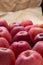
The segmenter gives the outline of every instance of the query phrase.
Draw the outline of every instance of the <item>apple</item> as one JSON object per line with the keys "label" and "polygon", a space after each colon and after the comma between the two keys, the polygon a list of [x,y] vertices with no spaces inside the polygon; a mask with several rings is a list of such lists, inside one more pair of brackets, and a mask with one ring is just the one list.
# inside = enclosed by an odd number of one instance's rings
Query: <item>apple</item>
{"label": "apple", "polygon": [[38,42],[34,45],[33,50],[34,50],[40,53],[43,58],[43,41],[40,41]]}
{"label": "apple", "polygon": [[18,26],[14,27],[11,31],[12,38],[20,31],[24,31],[26,29],[22,26]]}
{"label": "apple", "polygon": [[16,58],[17,58],[20,53],[26,50],[31,49],[31,47],[29,43],[25,41],[19,41],[17,42],[13,42],[10,47],[10,49],[12,49],[15,54]]}
{"label": "apple", "polygon": [[30,20],[24,20],[22,21],[21,21],[20,25],[26,27],[24,26],[33,25],[33,22]]}
{"label": "apple", "polygon": [[11,42],[12,38],[8,30],[6,30],[8,29],[4,27],[0,27],[0,37],[4,37],[5,38],[10,42]]}
{"label": "apple", "polygon": [[10,32],[14,27],[20,26],[20,24],[18,23],[12,22],[14,23],[11,23],[8,25],[9,29]]}
{"label": "apple", "polygon": [[38,27],[34,27],[30,29],[29,32],[29,33],[32,38],[33,40],[37,34],[42,33],[43,33],[43,29]]}
{"label": "apple", "polygon": [[12,50],[10,49],[4,48],[0,48],[0,65],[15,65],[15,56]]}
{"label": "apple", "polygon": [[10,44],[5,38],[1,37],[0,38],[0,47],[2,47],[9,48],[9,44]]}
{"label": "apple", "polygon": [[3,26],[7,28],[8,30],[8,24],[6,20],[2,19],[0,19],[0,26]]}
{"label": "apple", "polygon": [[26,42],[30,43],[31,46],[33,46],[33,41],[28,32],[26,31],[19,31],[14,37],[12,41],[12,42],[17,41],[28,41]]}
{"label": "apple", "polygon": [[23,52],[18,56],[18,57],[15,63],[15,65],[42,65],[42,59],[41,55],[37,52],[32,50],[27,50]]}
{"label": "apple", "polygon": [[43,23],[39,24],[38,23],[38,27],[42,28],[43,30]]}
{"label": "apple", "polygon": [[33,25],[29,25],[25,27],[25,30],[28,32],[31,28]]}
{"label": "apple", "polygon": [[25,27],[25,29],[27,32],[33,27],[38,27],[38,25],[36,24],[34,25],[29,25]]}
{"label": "apple", "polygon": [[36,35],[34,39],[34,43],[35,43],[39,41],[43,41],[43,33],[40,33]]}

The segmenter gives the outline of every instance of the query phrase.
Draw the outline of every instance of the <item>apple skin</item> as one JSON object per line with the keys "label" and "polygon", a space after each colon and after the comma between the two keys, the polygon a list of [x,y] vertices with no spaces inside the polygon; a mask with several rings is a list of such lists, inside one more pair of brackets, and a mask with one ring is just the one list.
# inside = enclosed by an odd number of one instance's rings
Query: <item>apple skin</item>
{"label": "apple skin", "polygon": [[25,30],[28,32],[31,28],[33,25],[29,25],[25,27]]}
{"label": "apple skin", "polygon": [[37,24],[38,26],[39,27],[43,29],[43,23],[39,24]]}
{"label": "apple skin", "polygon": [[1,37],[0,38],[0,47],[9,48],[9,44],[10,44],[5,38]]}
{"label": "apple skin", "polygon": [[21,21],[20,25],[26,27],[24,26],[33,25],[33,22],[30,20],[24,20],[22,21]]}
{"label": "apple skin", "polygon": [[14,27],[20,26],[20,24],[18,23],[12,22],[14,23],[11,23],[8,25],[9,29],[10,32]]}
{"label": "apple skin", "polygon": [[38,42],[34,45],[33,50],[34,50],[40,53],[43,58],[43,41],[40,41]]}
{"label": "apple skin", "polygon": [[24,41],[28,41],[26,42],[30,43],[31,46],[33,46],[33,41],[28,32],[26,31],[19,31],[14,37],[12,41],[12,42],[17,41],[22,41],[20,40]]}
{"label": "apple skin", "polygon": [[26,50],[31,49],[31,47],[29,43],[25,41],[20,41],[16,42],[13,42],[10,47],[10,49],[12,49],[15,54],[16,59],[20,53]]}
{"label": "apple skin", "polygon": [[37,52],[32,50],[27,50],[23,52],[18,56],[18,57],[15,63],[15,65],[42,65],[42,59],[41,55]]}
{"label": "apple skin", "polygon": [[34,25],[29,25],[25,27],[25,29],[27,32],[33,27],[38,27],[38,25],[36,24]]}
{"label": "apple skin", "polygon": [[0,19],[0,26],[3,26],[7,28],[8,30],[8,24],[6,20],[2,19]]}
{"label": "apple skin", "polygon": [[15,56],[12,50],[10,49],[4,48],[0,48],[0,65],[15,65]]}
{"label": "apple skin", "polygon": [[11,31],[12,38],[20,31],[24,31],[26,29],[22,26],[16,26],[18,27],[14,27]]}
{"label": "apple skin", "polygon": [[35,43],[39,41],[43,41],[43,33],[40,33],[36,35],[34,39],[34,43]]}
{"label": "apple skin", "polygon": [[8,29],[4,27],[0,27],[0,37],[4,37],[5,38],[10,42],[11,42],[12,38],[8,30],[6,30]]}
{"label": "apple skin", "polygon": [[29,32],[29,33],[32,38],[33,40],[37,34],[42,33],[43,33],[43,29],[38,27],[34,27],[30,29]]}

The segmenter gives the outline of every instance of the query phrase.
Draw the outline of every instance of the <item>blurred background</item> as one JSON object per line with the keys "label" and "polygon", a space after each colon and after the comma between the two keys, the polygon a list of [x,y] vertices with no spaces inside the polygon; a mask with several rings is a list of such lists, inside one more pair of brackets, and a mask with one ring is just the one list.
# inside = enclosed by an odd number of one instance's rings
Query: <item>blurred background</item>
{"label": "blurred background", "polygon": [[35,23],[39,23],[40,21],[40,24],[43,20],[42,12],[43,6],[43,0],[0,0],[0,18],[4,18],[5,19],[9,22],[14,22],[12,21],[19,22],[22,20],[26,19],[30,19]]}

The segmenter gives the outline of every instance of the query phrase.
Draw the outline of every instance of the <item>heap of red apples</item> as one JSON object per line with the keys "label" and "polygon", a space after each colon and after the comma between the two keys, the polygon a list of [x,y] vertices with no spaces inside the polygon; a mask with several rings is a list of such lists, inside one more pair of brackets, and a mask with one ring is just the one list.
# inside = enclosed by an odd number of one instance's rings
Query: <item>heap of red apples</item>
{"label": "heap of red apples", "polygon": [[2,19],[0,19],[0,65],[43,65],[43,24],[32,24],[34,23],[30,20],[24,20],[20,22],[22,23],[19,23],[13,22],[9,24],[9,23],[5,21],[7,20]]}

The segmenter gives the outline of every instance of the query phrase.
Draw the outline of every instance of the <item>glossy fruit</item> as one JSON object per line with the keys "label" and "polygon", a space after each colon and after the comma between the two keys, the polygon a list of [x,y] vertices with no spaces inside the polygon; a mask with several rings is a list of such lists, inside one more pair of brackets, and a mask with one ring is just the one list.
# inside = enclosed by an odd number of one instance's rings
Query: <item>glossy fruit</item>
{"label": "glossy fruit", "polygon": [[0,26],[4,26],[4,27],[8,28],[8,24],[6,20],[2,19],[0,19]]}
{"label": "glossy fruit", "polygon": [[6,30],[8,29],[4,27],[0,27],[0,37],[2,37],[6,38],[10,43],[12,39],[10,34],[8,30]]}
{"label": "glossy fruit", "polygon": [[15,65],[42,65],[42,58],[40,54],[35,51],[31,50],[27,50],[27,51],[22,52],[18,57],[15,63]]}
{"label": "glossy fruit", "polygon": [[18,23],[12,22],[14,23],[11,23],[7,26],[9,26],[9,31],[10,31],[15,27],[20,26],[20,24]]}
{"label": "glossy fruit", "polygon": [[10,49],[4,48],[0,48],[0,65],[15,65],[15,56],[12,50]]}
{"label": "glossy fruit", "polygon": [[33,50],[34,50],[40,53],[43,58],[43,41],[38,41],[40,42],[37,42],[33,48]]}
{"label": "glossy fruit", "polygon": [[2,47],[9,48],[9,44],[10,44],[5,38],[1,37],[0,38],[0,47]]}
{"label": "glossy fruit", "polygon": [[13,38],[19,31],[24,31],[25,30],[23,26],[16,26],[18,27],[14,27],[11,31],[11,34]]}
{"label": "glossy fruit", "polygon": [[30,36],[34,39],[37,34],[42,33],[43,33],[43,29],[38,27],[34,27],[30,29],[29,32]]}
{"label": "glossy fruit", "polygon": [[31,46],[33,46],[33,41],[29,34],[27,33],[29,32],[24,31],[20,31],[14,36],[13,41],[28,41],[26,42],[30,43]]}
{"label": "glossy fruit", "polygon": [[14,52],[16,57],[17,58],[20,53],[26,50],[31,49],[31,47],[29,43],[25,41],[21,41],[17,42],[13,42],[10,47],[10,50],[11,48]]}
{"label": "glossy fruit", "polygon": [[43,41],[43,33],[39,33],[39,35],[38,33],[34,39],[34,43],[35,43],[39,41]]}
{"label": "glossy fruit", "polygon": [[29,25],[25,27],[25,30],[28,31],[33,27],[38,27],[37,23],[36,25]]}
{"label": "glossy fruit", "polygon": [[21,26],[25,26],[24,27],[29,25],[33,25],[33,22],[30,20],[24,20],[22,21],[21,22]]}

